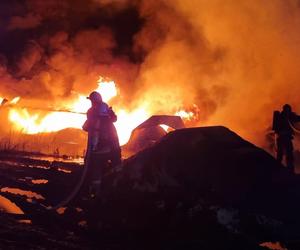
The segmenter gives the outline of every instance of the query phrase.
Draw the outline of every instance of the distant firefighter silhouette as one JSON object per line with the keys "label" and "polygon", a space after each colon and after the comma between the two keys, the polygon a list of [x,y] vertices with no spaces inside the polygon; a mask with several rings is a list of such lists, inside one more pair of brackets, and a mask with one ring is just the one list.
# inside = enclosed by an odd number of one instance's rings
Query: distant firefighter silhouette
{"label": "distant firefighter silhouette", "polygon": [[292,108],[289,104],[285,104],[282,108],[282,111],[274,111],[273,120],[273,129],[276,135],[277,153],[277,159],[281,164],[284,156],[285,156],[286,166],[294,173],[294,157],[293,153],[294,150],[292,141],[294,137],[294,123],[300,122],[300,116],[293,112]]}
{"label": "distant firefighter silhouette", "polygon": [[90,99],[92,106],[87,113],[87,120],[83,126],[83,130],[88,131],[88,142],[87,151],[94,153],[101,153],[101,152],[109,154],[112,165],[117,165],[121,163],[121,151],[118,137],[116,129],[113,123],[117,121],[117,117],[113,110],[106,103],[102,101],[102,97],[99,93],[94,91],[89,95],[88,99]]}

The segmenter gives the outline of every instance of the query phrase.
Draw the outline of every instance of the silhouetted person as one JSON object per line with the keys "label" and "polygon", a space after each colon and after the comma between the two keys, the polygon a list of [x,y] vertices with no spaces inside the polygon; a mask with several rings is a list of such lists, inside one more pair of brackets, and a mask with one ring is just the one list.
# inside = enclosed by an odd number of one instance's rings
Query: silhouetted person
{"label": "silhouetted person", "polygon": [[281,112],[277,111],[274,112],[273,129],[277,136],[276,140],[277,148],[277,160],[281,163],[285,154],[286,166],[294,173],[294,159],[293,150],[294,152],[293,145],[294,131],[293,127],[295,122],[300,122],[300,116],[293,112],[291,107],[289,104],[285,104],[283,107]]}
{"label": "silhouetted person", "polygon": [[92,106],[87,113],[87,122],[84,124],[83,129],[88,132],[88,146],[87,150],[92,150],[92,152],[102,151],[107,153],[108,151],[110,156],[109,158],[111,161],[113,166],[121,163],[121,151],[118,137],[116,129],[113,123],[117,121],[117,117],[113,110],[106,103],[102,101],[102,97],[99,93],[94,91],[87,98],[91,100]]}

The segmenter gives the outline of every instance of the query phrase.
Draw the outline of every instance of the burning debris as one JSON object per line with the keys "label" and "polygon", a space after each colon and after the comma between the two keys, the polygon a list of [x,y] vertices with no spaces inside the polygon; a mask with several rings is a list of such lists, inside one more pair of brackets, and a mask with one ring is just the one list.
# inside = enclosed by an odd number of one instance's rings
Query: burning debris
{"label": "burning debris", "polygon": [[127,144],[122,147],[122,155],[126,158],[135,154],[142,150],[151,146],[158,141],[164,136],[166,135],[168,131],[177,129],[181,129],[185,127],[181,117],[179,116],[170,116],[162,115],[158,116],[152,116],[144,122],[135,128],[132,132],[129,140]]}

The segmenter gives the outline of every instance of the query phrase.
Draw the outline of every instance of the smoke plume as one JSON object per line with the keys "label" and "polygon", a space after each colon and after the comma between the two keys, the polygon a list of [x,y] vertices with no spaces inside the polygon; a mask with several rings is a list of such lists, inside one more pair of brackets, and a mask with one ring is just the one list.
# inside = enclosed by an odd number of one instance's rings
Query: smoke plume
{"label": "smoke plume", "polygon": [[[283,104],[287,102],[292,104],[295,110],[299,112],[299,57],[300,49],[299,45],[300,37],[299,33],[300,15],[299,2],[294,0],[255,1],[226,1],[220,0],[206,1],[202,0],[170,1],[155,1],[144,3],[142,12],[149,22],[139,34],[138,42],[149,47],[146,41],[156,41],[150,45],[150,51],[142,65],[140,77],[147,91],[143,91],[146,95],[155,96],[154,101],[161,103],[163,107],[177,103],[177,99],[189,104],[194,103],[200,107],[200,123],[226,125],[257,144],[263,144],[265,130],[271,125],[273,109],[280,109]],[[161,39],[152,39],[153,35]]]}

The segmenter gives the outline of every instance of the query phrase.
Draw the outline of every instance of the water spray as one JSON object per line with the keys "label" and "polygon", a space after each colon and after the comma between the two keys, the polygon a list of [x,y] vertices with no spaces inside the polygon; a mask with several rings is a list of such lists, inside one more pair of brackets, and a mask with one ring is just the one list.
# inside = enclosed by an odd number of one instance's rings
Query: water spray
{"label": "water spray", "polygon": [[16,107],[22,109],[39,110],[41,111],[54,112],[71,113],[85,115],[87,114],[83,112],[78,112],[66,109],[55,109],[50,107],[48,108],[44,108],[28,106],[23,106],[13,103],[7,99],[5,98],[1,101],[0,108],[14,108]]}

